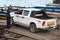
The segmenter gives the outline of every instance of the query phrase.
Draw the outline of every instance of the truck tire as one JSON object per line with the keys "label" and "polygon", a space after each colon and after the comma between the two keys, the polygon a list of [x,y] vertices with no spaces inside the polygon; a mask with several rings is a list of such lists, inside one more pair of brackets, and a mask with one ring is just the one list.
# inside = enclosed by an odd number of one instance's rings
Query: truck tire
{"label": "truck tire", "polygon": [[36,33],[37,32],[36,29],[37,31],[36,26],[35,24],[30,24],[30,30],[32,33]]}
{"label": "truck tire", "polygon": [[60,27],[59,26],[54,29],[60,30]]}

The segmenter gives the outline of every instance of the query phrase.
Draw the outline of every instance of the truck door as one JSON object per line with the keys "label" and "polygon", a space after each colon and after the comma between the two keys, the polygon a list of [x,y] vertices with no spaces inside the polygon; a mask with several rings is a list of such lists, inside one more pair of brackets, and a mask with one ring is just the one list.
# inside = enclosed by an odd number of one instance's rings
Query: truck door
{"label": "truck door", "polygon": [[23,14],[22,21],[24,22],[22,22],[25,27],[28,27],[29,22],[28,24],[29,20],[29,13],[31,13],[27,10],[24,10],[22,16]]}
{"label": "truck door", "polygon": [[20,11],[15,12],[15,17],[14,15],[15,22],[16,22],[20,25],[22,25],[22,14],[23,10],[18,10]]}

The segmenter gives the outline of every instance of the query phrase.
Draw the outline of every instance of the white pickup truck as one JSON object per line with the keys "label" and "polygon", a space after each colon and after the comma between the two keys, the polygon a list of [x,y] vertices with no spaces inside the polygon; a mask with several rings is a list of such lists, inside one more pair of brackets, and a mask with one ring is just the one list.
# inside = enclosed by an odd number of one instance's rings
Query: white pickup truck
{"label": "white pickup truck", "polygon": [[32,32],[36,32],[37,29],[45,29],[43,30],[48,29],[55,29],[57,26],[57,22],[56,24],[57,19],[55,18],[50,17],[43,11],[39,9],[29,8],[21,10],[20,10],[17,12],[15,14],[13,18],[14,23],[17,24],[22,25],[22,26],[30,28],[31,33]]}

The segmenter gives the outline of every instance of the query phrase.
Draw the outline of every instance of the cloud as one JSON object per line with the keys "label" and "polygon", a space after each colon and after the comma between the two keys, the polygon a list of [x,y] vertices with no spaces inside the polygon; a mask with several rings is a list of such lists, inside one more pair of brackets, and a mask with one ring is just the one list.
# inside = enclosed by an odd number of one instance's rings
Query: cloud
{"label": "cloud", "polygon": [[44,6],[48,3],[52,3],[53,0],[32,0],[34,1],[30,0],[0,0],[0,5],[3,6],[5,5],[3,4],[9,5],[22,6]]}

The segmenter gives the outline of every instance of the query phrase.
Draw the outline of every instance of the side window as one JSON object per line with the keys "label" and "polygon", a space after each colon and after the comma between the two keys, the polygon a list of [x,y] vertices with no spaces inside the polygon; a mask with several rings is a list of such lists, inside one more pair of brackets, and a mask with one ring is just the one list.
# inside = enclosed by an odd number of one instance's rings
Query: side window
{"label": "side window", "polygon": [[18,10],[20,11],[15,12],[15,14],[19,14],[22,15],[23,10]]}
{"label": "side window", "polygon": [[29,11],[25,10],[24,9],[23,15],[27,16],[29,13]]}
{"label": "side window", "polygon": [[32,11],[30,17],[34,17],[35,14],[33,13],[36,13]]}

